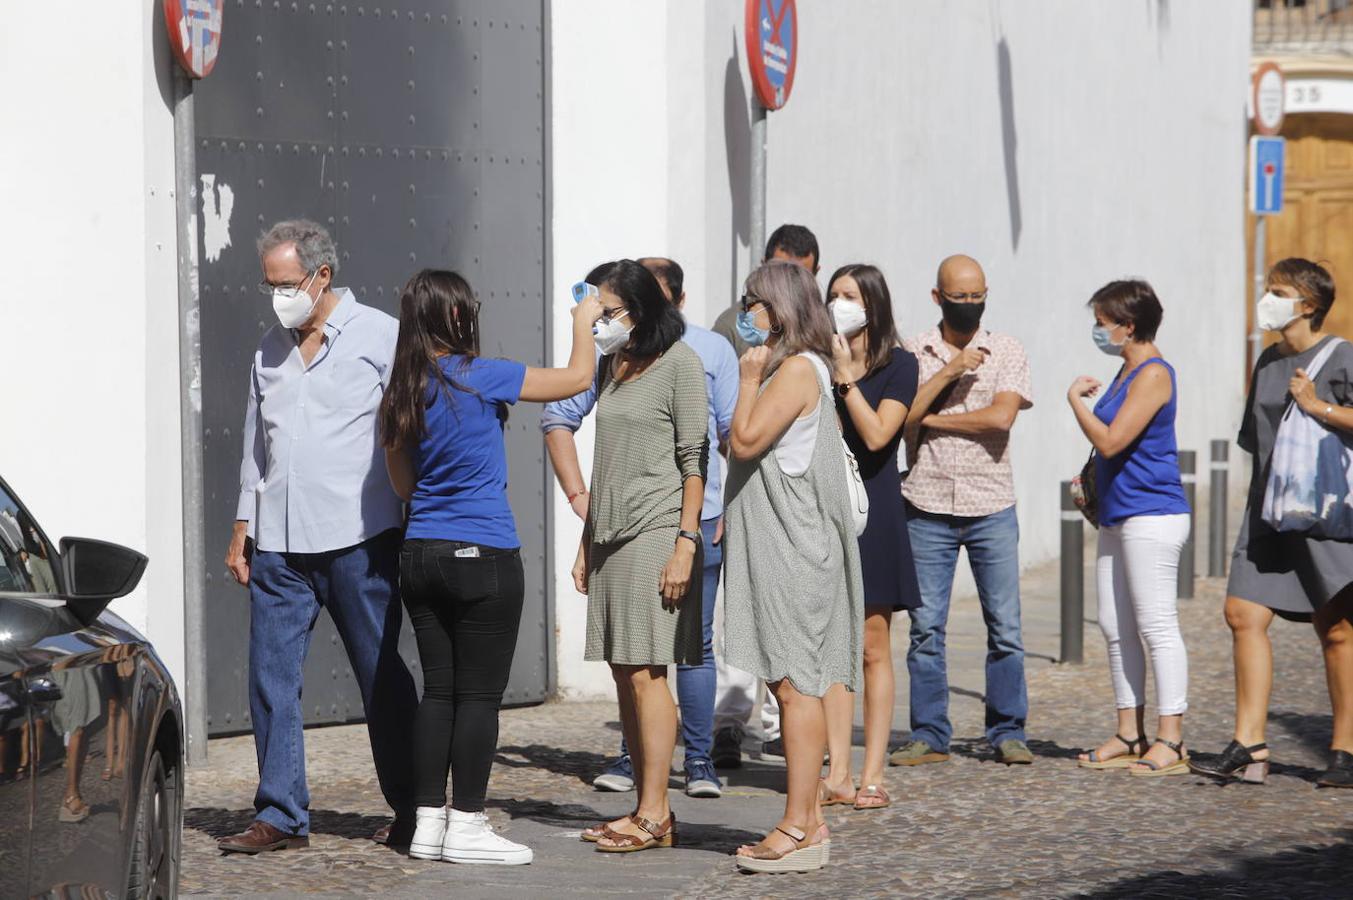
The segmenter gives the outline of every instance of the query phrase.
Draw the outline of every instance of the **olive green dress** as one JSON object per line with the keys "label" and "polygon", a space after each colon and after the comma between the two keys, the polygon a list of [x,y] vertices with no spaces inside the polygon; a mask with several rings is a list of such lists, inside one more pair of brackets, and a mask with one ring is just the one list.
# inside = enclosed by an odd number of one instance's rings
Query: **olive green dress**
{"label": "olive green dress", "polygon": [[680,525],[684,482],[692,476],[705,477],[708,460],[708,402],[704,368],[695,351],[680,341],[636,378],[622,383],[605,376],[609,361],[605,359],[596,410],[596,434],[588,527],[590,535],[586,660],[626,665],[700,665],[703,653],[701,579],[701,553],[694,561],[688,594],[675,610],[664,608],[659,589],[660,575],[672,555]]}

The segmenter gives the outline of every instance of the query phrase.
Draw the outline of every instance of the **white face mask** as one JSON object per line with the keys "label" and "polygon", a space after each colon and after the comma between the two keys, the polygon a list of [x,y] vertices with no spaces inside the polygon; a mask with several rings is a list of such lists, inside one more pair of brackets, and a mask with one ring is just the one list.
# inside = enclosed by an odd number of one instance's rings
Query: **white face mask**
{"label": "white face mask", "polygon": [[867,313],[865,309],[860,303],[842,298],[835,298],[829,305],[837,334],[850,338],[862,330],[867,326]]}
{"label": "white face mask", "polygon": [[[294,288],[274,288],[272,298],[274,311],[280,323],[287,328],[298,328],[309,320],[318,302],[318,298],[313,298],[308,294],[308,285]],[[308,279],[311,286],[317,275],[317,271]]]}
{"label": "white face mask", "polygon": [[1297,307],[1298,300],[1284,297],[1268,292],[1257,301],[1255,322],[1259,328],[1266,331],[1279,331],[1300,317]]}
{"label": "white face mask", "polygon": [[628,313],[612,318],[608,321],[599,321],[594,327],[594,341],[600,353],[607,356],[614,354],[626,346],[629,341],[633,327],[625,325],[622,319],[628,317]]}

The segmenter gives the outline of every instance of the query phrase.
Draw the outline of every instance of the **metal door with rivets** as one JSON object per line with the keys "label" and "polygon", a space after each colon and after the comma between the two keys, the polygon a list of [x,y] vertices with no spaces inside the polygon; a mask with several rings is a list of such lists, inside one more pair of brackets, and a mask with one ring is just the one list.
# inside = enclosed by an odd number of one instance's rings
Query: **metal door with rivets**
{"label": "metal door with rivets", "polygon": [[[451,268],[467,276],[482,301],[483,352],[541,366],[547,359],[545,280],[545,17],[543,0],[329,0],[236,0],[227,4],[222,49],[214,74],[196,85],[197,167],[200,181],[199,254],[207,565],[206,616],[209,733],[248,732],[248,594],[230,581],[221,563],[237,504],[242,422],[252,353],[273,316],[269,301],[254,289],[261,277],[255,242],[262,229],[276,220],[304,216],[328,225],[340,250],[336,284],[351,288],[360,301],[396,315],[400,285],[422,267]],[[526,572],[526,603],[506,703],[539,702],[552,688],[553,623],[549,601],[544,456],[533,407],[515,409],[506,424],[511,504],[516,514]],[[305,671],[304,709],[307,725],[361,719],[361,702],[344,649],[326,613],[317,626]],[[418,677],[417,654],[406,622],[400,650]]]}

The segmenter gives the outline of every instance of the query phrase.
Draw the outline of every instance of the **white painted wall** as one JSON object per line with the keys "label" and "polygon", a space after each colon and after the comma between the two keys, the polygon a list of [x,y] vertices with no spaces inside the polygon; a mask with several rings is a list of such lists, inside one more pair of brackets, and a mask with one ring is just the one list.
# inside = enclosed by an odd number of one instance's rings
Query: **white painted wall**
{"label": "white painted wall", "polygon": [[[1204,473],[1209,439],[1234,435],[1244,388],[1243,175],[1251,10],[1230,0],[1090,4],[1073,0],[964,0],[927,4],[874,0],[799,0],[800,55],[792,99],[769,122],[768,230],[787,220],[810,226],[822,241],[824,275],[845,262],[874,261],[889,277],[901,331],[917,333],[939,318],[928,297],[938,260],[953,252],[969,252],[986,266],[991,289],[989,325],[1022,338],[1031,358],[1036,405],[1016,425],[1014,452],[1024,563],[1040,563],[1058,552],[1058,483],[1078,471],[1088,451],[1063,397],[1077,374],[1112,375],[1115,366],[1092,347],[1085,300],[1113,277],[1142,276],[1153,282],[1167,311],[1159,345],[1180,371],[1180,446],[1199,450]],[[553,3],[553,159],[556,323],[566,321],[566,287],[596,261],[641,253],[674,255],[686,269],[691,319],[706,324],[734,298],[747,269],[748,83],[743,55],[742,4],[720,0],[630,3],[619,0]],[[581,663],[584,610],[568,576],[579,537],[578,524],[560,497],[555,506],[560,688],[569,695],[610,694],[603,666]],[[557,326],[556,355],[566,352],[566,329]],[[588,472],[590,432],[578,436]],[[577,54],[580,42],[605,52]]]}
{"label": "white painted wall", "polygon": [[75,534],[123,543],[147,553],[152,560],[140,588],[112,608],[149,636],[183,687],[182,565],[172,115],[156,78],[157,60],[164,51],[162,25],[153,17],[159,4],[142,3],[136,15],[123,3],[93,4],[61,29],[60,60],[54,54],[51,19],[41,5],[19,4],[8,10],[0,38],[0,109],[5,110],[6,140],[0,143],[0,242],[6,262],[6,285],[0,296],[0,350],[21,410],[0,442],[0,471],[54,539]]}

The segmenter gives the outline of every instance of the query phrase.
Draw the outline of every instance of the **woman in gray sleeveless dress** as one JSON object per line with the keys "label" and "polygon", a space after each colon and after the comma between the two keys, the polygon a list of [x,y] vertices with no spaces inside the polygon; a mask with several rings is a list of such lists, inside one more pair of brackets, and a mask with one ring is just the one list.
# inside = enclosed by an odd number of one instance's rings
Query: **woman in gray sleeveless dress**
{"label": "woman in gray sleeveless dress", "polygon": [[[1293,258],[1279,261],[1268,274],[1265,294],[1256,307],[1256,324],[1281,335],[1282,341],[1267,348],[1256,362],[1239,438],[1241,448],[1252,454],[1254,462],[1247,508],[1232,559],[1224,616],[1233,634],[1236,687],[1236,717],[1234,738],[1218,757],[1194,759],[1193,771],[1219,779],[1263,783],[1270,766],[1265,737],[1273,668],[1268,629],[1275,617],[1313,622],[1323,648],[1333,711],[1330,769],[1318,780],[1322,786],[1353,788],[1353,542],[1272,530],[1260,516],[1278,425],[1291,402],[1335,432],[1353,433],[1353,345],[1328,346],[1337,339],[1321,330],[1336,295],[1330,272],[1311,261]],[[1312,374],[1318,356],[1328,348],[1327,360]]]}
{"label": "woman in gray sleeveless dress", "polygon": [[848,491],[843,442],[830,393],[831,325],[813,275],[795,263],[771,261],[748,277],[738,329],[753,348],[741,358],[741,383],[730,435],[731,459],[727,486],[725,568],[725,639],[727,662],[768,682],[780,703],[787,772],[787,798],[784,816],[762,842],[738,849],[737,866],[750,872],[807,871],[825,865],[830,842],[816,799],[827,730],[821,696],[835,683],[855,691],[860,679],[863,621],[863,594],[858,547]]}

